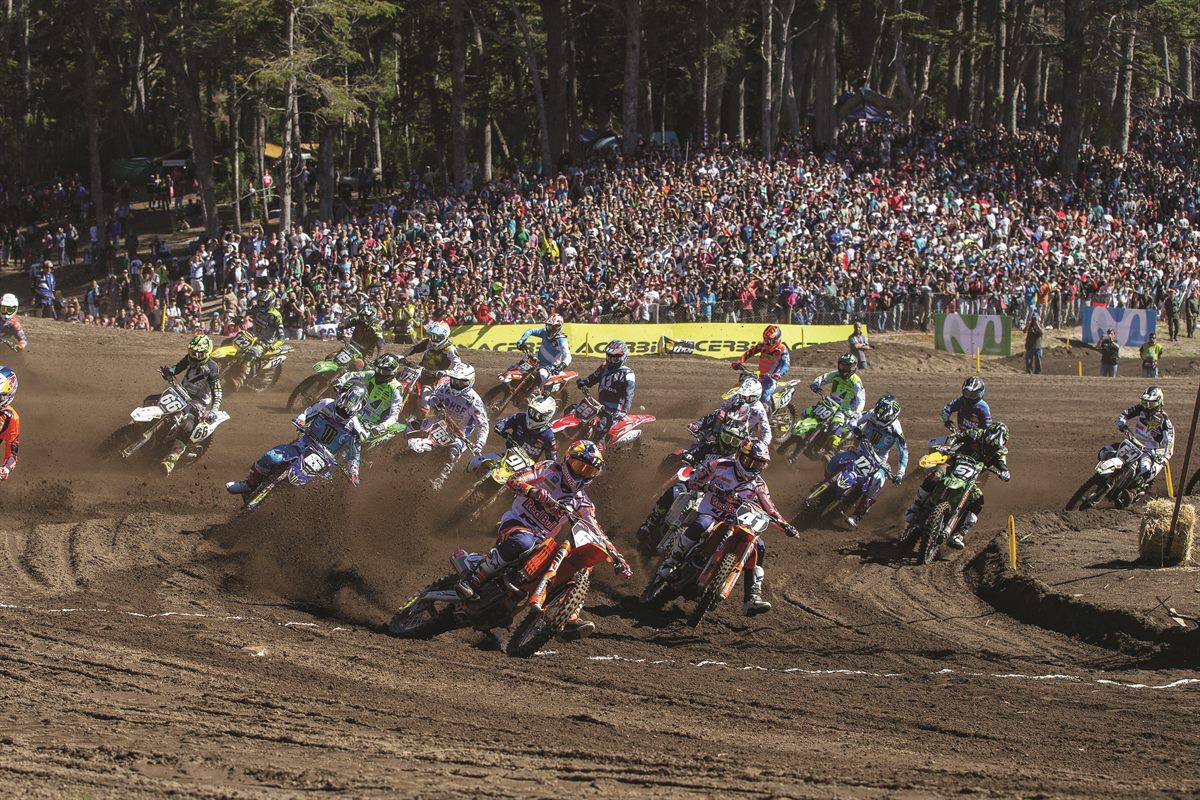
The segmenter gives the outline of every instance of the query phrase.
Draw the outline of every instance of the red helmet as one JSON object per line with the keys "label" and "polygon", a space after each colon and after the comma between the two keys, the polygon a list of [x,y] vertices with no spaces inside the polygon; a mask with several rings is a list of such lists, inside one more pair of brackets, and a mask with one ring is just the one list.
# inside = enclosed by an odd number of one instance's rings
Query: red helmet
{"label": "red helmet", "polygon": [[548,316],[545,322],[545,327],[548,333],[557,334],[561,329],[564,323],[562,316],[556,313],[553,313]]}
{"label": "red helmet", "polygon": [[763,332],[763,344],[772,347],[780,343],[782,337],[782,333],[779,327],[775,325],[768,325]]}

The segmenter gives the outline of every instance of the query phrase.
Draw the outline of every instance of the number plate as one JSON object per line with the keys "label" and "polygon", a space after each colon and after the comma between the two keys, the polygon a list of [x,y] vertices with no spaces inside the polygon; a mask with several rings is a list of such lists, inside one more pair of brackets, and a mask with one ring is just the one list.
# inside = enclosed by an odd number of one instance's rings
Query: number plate
{"label": "number plate", "polygon": [[959,479],[966,481],[974,480],[979,473],[980,467],[975,464],[967,462],[959,462],[953,467],[952,474]]}
{"label": "number plate", "polygon": [[873,474],[876,468],[874,463],[868,456],[860,456],[853,464],[854,471],[859,475],[865,478]]}
{"label": "number plate", "polygon": [[430,429],[429,434],[430,438],[437,444],[441,446],[448,446],[455,441],[455,437],[449,432],[445,423],[440,421]]}
{"label": "number plate", "polygon": [[736,518],[738,525],[756,534],[760,534],[766,530],[770,521],[768,517],[758,508],[754,505],[749,503],[744,503],[737,508]]}
{"label": "number plate", "polygon": [[316,453],[309,453],[303,458],[302,465],[303,469],[308,473],[312,475],[318,475],[324,472],[326,468],[326,462],[324,458]]}
{"label": "number plate", "polygon": [[234,344],[241,349],[245,349],[251,346],[254,340],[253,338],[244,332],[239,332],[234,339]]}
{"label": "number plate", "polygon": [[818,404],[813,411],[813,416],[822,422],[827,420],[832,416],[833,412],[831,408],[823,404]]}
{"label": "number plate", "polygon": [[577,404],[575,411],[576,416],[581,422],[589,420],[597,414],[599,406],[595,401],[589,402],[585,400]]}
{"label": "number plate", "polygon": [[515,450],[510,450],[505,456],[505,466],[514,473],[522,471],[533,465],[531,459],[522,452]]}
{"label": "number plate", "polygon": [[353,355],[345,350],[341,350],[334,355],[333,360],[340,365],[345,366],[351,363]]}
{"label": "number plate", "polygon": [[180,412],[187,406],[187,402],[180,395],[175,389],[167,389],[160,397],[158,405],[166,414],[172,414]]}

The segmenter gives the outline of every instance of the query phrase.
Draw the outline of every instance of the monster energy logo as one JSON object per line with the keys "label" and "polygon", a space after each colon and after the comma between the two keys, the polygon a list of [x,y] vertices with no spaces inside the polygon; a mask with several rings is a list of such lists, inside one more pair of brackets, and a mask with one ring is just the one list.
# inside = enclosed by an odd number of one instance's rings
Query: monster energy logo
{"label": "monster energy logo", "polygon": [[981,315],[939,314],[935,317],[935,347],[939,350],[968,354],[980,353],[986,355],[1011,355],[1011,343],[1012,321],[1010,317],[998,315]]}

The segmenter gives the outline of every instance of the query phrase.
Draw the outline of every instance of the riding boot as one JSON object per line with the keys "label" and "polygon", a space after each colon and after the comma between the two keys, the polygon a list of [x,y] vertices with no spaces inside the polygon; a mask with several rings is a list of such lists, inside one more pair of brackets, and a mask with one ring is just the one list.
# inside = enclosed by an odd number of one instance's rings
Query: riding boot
{"label": "riding boot", "polygon": [[978,518],[976,514],[967,511],[962,517],[954,532],[951,536],[947,543],[951,547],[955,549],[963,549],[965,545],[964,537],[967,532],[977,524]]}
{"label": "riding boot", "polygon": [[676,537],[671,551],[664,560],[657,571],[659,576],[665,577],[671,574],[678,566],[682,559],[686,554],[697,542],[687,537],[682,533]]}
{"label": "riding boot", "polygon": [[916,521],[918,512],[928,496],[928,493],[923,488],[919,488],[915,497],[912,503],[903,515],[905,522],[910,524]]}
{"label": "riding boot", "polygon": [[875,503],[875,498],[864,495],[858,499],[850,513],[846,518],[847,523],[853,528],[857,528],[862,519]]}
{"label": "riding boot", "polygon": [[265,478],[267,473],[259,471],[257,464],[252,466],[244,480],[230,482],[226,484],[227,491],[232,494],[246,494],[257,489]]}
{"label": "riding boot", "polygon": [[761,595],[765,573],[763,567],[757,566],[745,573],[743,577],[745,600],[743,610],[745,616],[752,616],[767,612],[772,608],[771,604],[762,599]]}
{"label": "riding boot", "polygon": [[507,564],[496,548],[492,548],[471,573],[457,583],[455,589],[460,598],[467,600],[474,599],[479,588],[485,580]]}
{"label": "riding boot", "polygon": [[638,530],[636,535],[639,542],[649,545],[663,520],[669,508],[659,503],[652,510],[650,514]]}
{"label": "riding boot", "polygon": [[168,453],[161,463],[163,469],[167,475],[170,475],[184,453],[186,451],[187,445],[183,440],[176,439]]}

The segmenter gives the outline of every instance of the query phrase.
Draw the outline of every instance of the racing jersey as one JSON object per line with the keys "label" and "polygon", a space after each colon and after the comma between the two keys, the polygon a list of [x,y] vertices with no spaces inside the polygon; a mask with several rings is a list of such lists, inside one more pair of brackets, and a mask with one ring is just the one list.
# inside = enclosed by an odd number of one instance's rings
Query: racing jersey
{"label": "racing jersey", "polygon": [[23,327],[15,315],[8,319],[0,319],[0,335],[9,335],[15,338],[17,342],[18,349],[24,349],[27,345],[27,337],[24,331]]}
{"label": "racing jersey", "polygon": [[953,417],[957,414],[957,427],[963,429],[984,428],[991,420],[990,408],[985,400],[972,401],[960,396],[944,406],[941,417],[944,424],[948,424]]}
{"label": "racing jersey", "polygon": [[367,356],[372,356],[383,346],[384,332],[378,322],[366,322],[357,318],[353,318],[341,323],[338,327],[339,336],[348,330],[352,331],[350,337],[350,342]]}
{"label": "racing jersey", "polygon": [[736,363],[740,364],[758,355],[758,372],[760,376],[770,375],[775,376],[781,376],[787,374],[790,369],[790,351],[786,345],[780,342],[772,346],[767,346],[760,342],[746,350]]}
{"label": "racing jersey", "polygon": [[1118,429],[1128,432],[1145,450],[1155,453],[1162,460],[1169,460],[1173,454],[1175,434],[1173,424],[1164,412],[1160,411],[1149,414],[1138,404],[1125,409],[1118,418],[1116,422]]}
{"label": "racing jersey", "polygon": [[549,335],[547,329],[543,326],[529,329],[522,334],[517,343],[518,347],[523,346],[527,339],[534,335],[543,341],[537,352],[536,358],[540,366],[548,368],[562,369],[570,364],[572,356],[566,335],[560,331],[557,335]]}
{"label": "racing jersey", "polygon": [[747,402],[742,396],[735,395],[722,402],[714,413],[702,418],[698,423],[702,429],[710,429],[719,419],[736,414],[743,416],[747,423],[751,436],[769,446],[773,436],[767,412],[761,400],[757,399]]}
{"label": "racing jersey", "polygon": [[429,339],[424,339],[413,346],[406,355],[406,359],[418,354],[422,354],[418,365],[429,373],[448,370],[452,365],[460,360],[456,347],[452,344],[441,350],[432,347]]}
{"label": "racing jersey", "polygon": [[810,384],[810,388],[817,391],[826,385],[830,386],[830,396],[835,399],[843,410],[851,412],[856,416],[862,413],[865,407],[866,400],[865,389],[861,379],[856,373],[849,376],[842,376],[836,369],[820,376]]}
{"label": "racing jersey", "polygon": [[552,460],[556,458],[556,443],[553,429],[548,425],[538,430],[534,430],[528,427],[526,412],[518,412],[503,419],[496,424],[495,429],[497,434],[505,439],[508,447],[517,446],[523,448],[535,461],[543,458]]}
{"label": "racing jersey", "polygon": [[528,470],[513,476],[506,487],[516,495],[512,508],[501,517],[500,528],[515,524],[526,528],[540,539],[556,534],[569,518],[556,508],[546,508],[540,500],[551,499],[571,507],[577,515],[591,522],[595,521],[595,508],[585,489],[572,490],[564,481],[563,467],[557,462],[547,460],[538,463]]}
{"label": "racing jersey", "polygon": [[605,363],[599,367],[586,377],[580,380],[580,385],[588,387],[599,384],[599,402],[610,410],[614,410],[624,414],[632,407],[635,389],[635,375],[630,367],[623,365],[612,371]]}
{"label": "racing jersey", "polygon": [[17,462],[17,455],[19,447],[20,425],[19,414],[12,406],[0,410],[0,440],[3,444],[3,461],[0,465],[7,469],[11,470]]}
{"label": "racing jersey", "polygon": [[489,432],[487,412],[483,402],[477,392],[472,388],[462,393],[454,392],[447,383],[433,390],[423,408],[428,412],[441,411],[457,427],[463,437],[469,440],[474,451],[481,450]]}
{"label": "racing jersey", "polygon": [[403,399],[399,382],[395,379],[385,382],[376,381],[374,370],[343,373],[334,383],[339,388],[356,381],[362,382],[369,392],[363,407],[358,416],[364,424],[379,432],[393,425],[398,419],[402,409]]}
{"label": "racing jersey", "polygon": [[996,448],[984,441],[985,430],[977,428],[959,432],[947,439],[945,446],[949,449],[980,461],[986,466],[990,466],[1002,473],[1007,474],[1009,470],[1006,460],[1008,452],[1008,447]]}
{"label": "racing jersey", "polygon": [[307,425],[308,431],[300,436],[296,441],[297,446],[304,447],[309,440],[316,441],[336,456],[344,450],[347,464],[352,471],[357,471],[360,458],[360,435],[356,418],[344,419],[335,411],[335,399],[325,398],[308,407],[295,418],[296,425]]}
{"label": "racing jersey", "polygon": [[211,358],[201,364],[193,363],[186,355],[176,365],[166,368],[170,375],[176,377],[177,382],[187,395],[196,402],[209,407],[214,412],[219,410],[223,396],[219,375],[220,371],[218,364]]}
{"label": "racing jersey", "polygon": [[908,461],[908,451],[901,424],[897,419],[886,425],[877,420],[874,409],[863,414],[855,424],[859,437],[858,450],[870,449],[882,457],[886,465],[891,450],[896,449],[898,456],[897,473],[902,475],[906,469]]}
{"label": "racing jersey", "polygon": [[277,309],[256,307],[250,311],[248,315],[252,323],[254,336],[266,346],[283,338],[283,318],[281,312]]}
{"label": "racing jersey", "polygon": [[[760,473],[746,480],[739,475],[735,458],[713,457],[693,471],[686,484],[688,491],[701,491],[705,493],[698,510],[698,514],[713,517],[725,517],[735,514],[740,502],[747,500],[758,504],[767,515],[780,522],[784,521],[770,497],[767,485]],[[714,489],[721,493],[714,495]]]}

